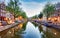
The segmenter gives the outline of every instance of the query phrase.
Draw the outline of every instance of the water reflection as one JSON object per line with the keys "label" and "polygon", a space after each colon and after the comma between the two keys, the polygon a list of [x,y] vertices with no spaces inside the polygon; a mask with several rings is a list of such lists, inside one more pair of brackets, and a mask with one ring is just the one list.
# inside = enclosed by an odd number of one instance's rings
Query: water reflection
{"label": "water reflection", "polygon": [[19,38],[17,37],[21,38],[17,35],[15,34],[22,28],[23,24],[21,22],[19,25],[14,27],[1,32],[0,33],[0,37],[3,38]]}
{"label": "water reflection", "polygon": [[24,33],[24,38],[41,38],[40,31],[39,33],[38,26],[36,29],[32,23],[28,22],[26,28],[25,32],[27,33],[25,35]]}
{"label": "water reflection", "polygon": [[54,28],[48,27],[46,27],[42,25],[43,26],[39,26],[42,27],[42,32],[40,28],[40,30],[43,34],[42,35],[43,38],[60,38],[60,30]]}
{"label": "water reflection", "polygon": [[0,34],[1,38],[60,38],[60,30],[48,27],[46,27],[43,25],[37,25],[37,23],[35,27],[35,24],[34,24],[30,22],[27,23],[26,21],[26,23],[22,24],[24,23],[20,23],[19,25],[12,28],[6,30],[2,32],[0,32]]}

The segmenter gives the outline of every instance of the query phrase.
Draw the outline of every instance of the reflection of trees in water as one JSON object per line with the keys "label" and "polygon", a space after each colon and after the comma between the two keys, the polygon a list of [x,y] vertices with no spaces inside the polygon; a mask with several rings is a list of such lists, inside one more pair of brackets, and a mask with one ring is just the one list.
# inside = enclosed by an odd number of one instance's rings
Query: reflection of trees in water
{"label": "reflection of trees in water", "polygon": [[[19,29],[17,25],[16,27],[10,29],[8,29],[3,32],[0,33],[0,36],[2,36],[2,38],[23,38],[23,36],[21,34],[25,33],[24,31],[25,31],[27,22],[23,24],[23,26],[22,29]],[[47,27],[45,28],[43,27],[43,25],[38,26],[37,24],[36,24],[38,27],[41,34],[41,38],[60,38],[59,36],[60,34],[59,34],[60,32],[56,31],[56,29],[47,28]],[[54,33],[58,33],[57,35],[54,35]],[[45,31],[44,29],[46,29]],[[35,25],[35,24],[34,24]],[[44,29],[43,28],[44,28]],[[23,29],[23,30],[22,29]]]}
{"label": "reflection of trees in water", "polygon": [[[23,34],[25,29],[26,29],[26,26],[27,22],[25,22],[25,23],[21,25],[23,26],[19,29],[17,30],[19,31],[15,31],[15,35],[14,38],[20,38],[24,37],[20,34]],[[20,27],[21,24],[20,23],[18,27]]]}
{"label": "reflection of trees in water", "polygon": [[35,28],[36,27],[39,25],[33,22],[31,23],[34,24]]}
{"label": "reflection of trees in water", "polygon": [[33,23],[36,28],[38,26],[40,33],[42,33],[44,34],[41,34],[41,38],[45,38],[45,36],[43,30],[43,29],[42,25],[39,25],[33,22],[32,21],[32,25]]}
{"label": "reflection of trees in water", "polygon": [[1,32],[0,33],[0,37],[3,38],[4,38],[9,29],[6,30]]}
{"label": "reflection of trees in water", "polygon": [[10,29],[9,29],[5,35],[4,38],[11,38],[20,37],[15,34],[17,32],[17,28],[15,27]]}
{"label": "reflection of trees in water", "polygon": [[[27,22],[23,24],[20,24],[19,25],[12,28],[6,30],[2,32],[0,32],[0,34],[1,38],[22,38],[22,34],[21,36],[20,33],[23,33],[22,29],[25,30],[26,28],[26,26]],[[21,25],[21,27],[19,26]]]}
{"label": "reflection of trees in water", "polygon": [[50,31],[52,31],[50,27],[50,29],[46,27],[46,29],[45,27],[46,31],[43,30],[44,26],[43,28],[41,24],[39,27],[40,34],[41,32],[42,34],[41,33],[42,38],[58,38]]}
{"label": "reflection of trees in water", "polygon": [[43,29],[41,25],[40,24],[39,29],[40,33],[43,32]]}
{"label": "reflection of trees in water", "polygon": [[23,32],[26,28],[26,26],[27,22],[26,22],[22,24],[22,27],[20,23],[18,26],[18,28],[19,28],[17,32],[18,34],[23,33]]}
{"label": "reflection of trees in water", "polygon": [[[35,27],[38,26],[40,32],[41,33],[41,38],[59,38],[58,35],[57,36],[54,34],[54,31],[52,31],[52,29],[48,27],[42,25],[39,25],[33,22],[34,25]],[[54,29],[55,31],[56,29]],[[45,27],[46,27],[46,28]],[[45,29],[45,30],[44,30]]]}
{"label": "reflection of trees in water", "polygon": [[28,22],[24,23],[22,29],[25,30],[26,28],[27,23]]}
{"label": "reflection of trees in water", "polygon": [[50,32],[49,31],[46,27],[46,32],[43,33],[46,35],[46,38],[54,38],[53,34]]}
{"label": "reflection of trees in water", "polygon": [[43,28],[41,24],[39,27],[40,34],[41,32],[42,34],[41,33],[42,38],[54,38],[52,34],[49,32],[48,28],[46,28],[46,31],[43,30],[44,26]]}
{"label": "reflection of trees in water", "polygon": [[[35,28],[37,25],[38,27],[40,32],[40,34],[42,32],[43,33],[43,27],[40,25],[38,26],[38,25],[39,24],[37,24],[33,22],[31,23],[34,24]],[[44,34],[43,34],[41,34],[41,36],[41,38],[45,38]]]}
{"label": "reflection of trees in water", "polygon": [[59,34],[60,32],[57,30],[53,28],[46,28],[46,33],[45,31],[46,38],[60,38]]}
{"label": "reflection of trees in water", "polygon": [[23,37],[17,34],[17,33],[19,29],[18,30],[18,26],[11,28],[3,31],[3,32],[0,33],[1,38],[18,38]]}
{"label": "reflection of trees in water", "polygon": [[41,25],[38,27],[40,32],[41,34],[42,32],[41,37],[41,38],[45,38],[45,37],[42,25]]}

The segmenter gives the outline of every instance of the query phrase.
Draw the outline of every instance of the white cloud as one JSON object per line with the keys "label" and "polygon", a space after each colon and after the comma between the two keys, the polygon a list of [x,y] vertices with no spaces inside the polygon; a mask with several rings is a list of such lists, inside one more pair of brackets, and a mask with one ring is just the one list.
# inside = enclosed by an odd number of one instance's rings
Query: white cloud
{"label": "white cloud", "polygon": [[28,17],[30,17],[40,13],[40,10],[41,12],[43,8],[45,4],[46,3],[41,3],[33,2],[22,2],[22,8],[26,13]]}
{"label": "white cloud", "polygon": [[[26,13],[28,17],[31,17],[38,14],[42,11],[44,7],[47,2],[41,2],[43,3],[35,2],[25,2],[21,1],[22,3],[22,8]],[[56,4],[54,3],[60,2],[59,0],[58,1],[56,0],[55,1],[51,1],[51,3]]]}
{"label": "white cloud", "polygon": [[[30,17],[38,14],[43,10],[44,6],[47,2],[47,1],[39,3],[40,2],[25,2],[21,1],[22,5],[22,9],[26,12],[27,16]],[[54,4],[58,2],[60,2],[60,0],[54,0],[50,2],[52,2]],[[5,0],[6,6],[9,1],[7,0]]]}
{"label": "white cloud", "polygon": [[51,1],[51,3],[55,4],[59,2],[60,2],[60,0],[54,0],[56,1]]}

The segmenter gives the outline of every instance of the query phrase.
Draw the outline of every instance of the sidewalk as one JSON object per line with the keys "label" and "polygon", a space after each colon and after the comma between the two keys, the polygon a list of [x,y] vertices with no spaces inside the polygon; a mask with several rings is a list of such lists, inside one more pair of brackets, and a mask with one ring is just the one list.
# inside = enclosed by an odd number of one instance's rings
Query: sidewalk
{"label": "sidewalk", "polygon": [[[53,27],[54,28],[60,29],[60,23],[55,24],[55,23],[49,23],[47,21],[39,21],[39,22],[35,22],[35,23],[41,24],[48,27]],[[34,22],[34,21],[33,21]]]}
{"label": "sidewalk", "polygon": [[20,23],[15,23],[13,24],[4,26],[0,26],[0,32],[10,28],[15,26],[19,24]]}

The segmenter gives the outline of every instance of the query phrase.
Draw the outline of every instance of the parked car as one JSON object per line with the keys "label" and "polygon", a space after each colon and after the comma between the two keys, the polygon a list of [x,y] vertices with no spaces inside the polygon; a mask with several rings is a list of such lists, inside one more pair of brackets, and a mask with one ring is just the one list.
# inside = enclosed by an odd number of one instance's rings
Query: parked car
{"label": "parked car", "polygon": [[48,21],[48,23],[52,23],[52,21]]}
{"label": "parked car", "polygon": [[15,20],[15,22],[20,23],[22,21],[19,20]]}
{"label": "parked car", "polygon": [[0,25],[4,26],[8,24],[7,23],[6,21],[0,21]]}

